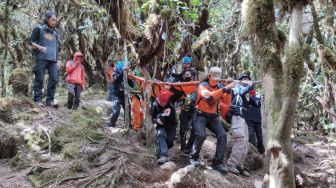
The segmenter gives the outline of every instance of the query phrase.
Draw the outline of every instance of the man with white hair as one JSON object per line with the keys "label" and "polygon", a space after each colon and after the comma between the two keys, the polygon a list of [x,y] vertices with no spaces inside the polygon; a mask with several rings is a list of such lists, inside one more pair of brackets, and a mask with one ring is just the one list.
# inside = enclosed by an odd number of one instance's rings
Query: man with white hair
{"label": "man with white hair", "polygon": [[200,165],[199,159],[199,155],[203,144],[207,136],[206,129],[207,128],[216,135],[217,139],[216,152],[212,162],[212,168],[224,174],[228,173],[228,169],[223,165],[223,160],[225,152],[225,148],[227,143],[226,133],[223,127],[220,122],[219,117],[217,113],[217,107],[219,103],[221,98],[226,94],[230,95],[231,90],[234,86],[234,82],[224,87],[223,85],[218,83],[218,81],[221,77],[222,72],[219,67],[212,67],[209,71],[207,78],[200,83],[197,88],[197,96],[195,106],[195,111],[192,118],[192,122],[193,130],[196,136],[192,149],[190,156],[190,163],[196,167]]}

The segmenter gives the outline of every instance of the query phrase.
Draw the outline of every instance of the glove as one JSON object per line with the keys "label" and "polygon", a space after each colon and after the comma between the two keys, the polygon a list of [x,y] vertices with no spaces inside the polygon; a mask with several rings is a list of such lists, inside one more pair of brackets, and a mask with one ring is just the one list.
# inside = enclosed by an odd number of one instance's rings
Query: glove
{"label": "glove", "polygon": [[205,99],[210,101],[213,100],[213,96],[206,96]]}

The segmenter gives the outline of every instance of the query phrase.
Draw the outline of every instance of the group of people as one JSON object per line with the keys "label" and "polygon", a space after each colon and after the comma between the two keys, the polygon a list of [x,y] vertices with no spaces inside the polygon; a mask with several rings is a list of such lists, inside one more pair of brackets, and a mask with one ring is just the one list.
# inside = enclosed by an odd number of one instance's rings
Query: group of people
{"label": "group of people", "polygon": [[[212,163],[212,167],[225,175],[229,171],[236,174],[242,174],[246,176],[250,176],[250,174],[244,166],[245,159],[247,155],[249,145],[248,141],[257,146],[260,153],[264,152],[261,130],[261,115],[260,110],[261,104],[260,97],[256,96],[256,92],[253,88],[254,83],[250,81],[249,75],[245,74],[241,74],[238,79],[240,83],[232,82],[225,86],[220,82],[222,74],[221,68],[217,67],[211,67],[206,78],[198,84],[196,90],[192,93],[187,94],[173,86],[162,90],[154,99],[151,104],[151,113],[152,121],[157,133],[156,135],[159,152],[158,164],[162,164],[169,161],[168,155],[168,151],[174,144],[177,128],[179,123],[180,135],[180,148],[182,153],[190,155],[190,163],[196,167],[201,164],[199,160],[201,148],[207,136],[206,129],[214,133],[217,138],[216,151]],[[109,71],[110,82],[108,100],[112,101],[112,113],[109,126],[115,128],[117,119],[119,115],[121,107],[125,108],[125,100],[123,79],[124,70],[124,62],[120,61],[115,64],[111,63]],[[230,107],[232,130],[232,138],[233,146],[231,154],[226,167],[223,163],[224,155],[226,151],[227,139],[225,130],[220,120],[218,109],[221,98],[229,96],[232,98]],[[196,80],[196,71],[191,65],[192,61],[191,57],[186,56],[182,58],[183,69],[181,73],[172,73],[168,80],[172,82],[190,82]],[[132,100],[132,122],[130,126],[133,130],[138,130],[142,127],[143,115],[140,108],[141,98],[141,93],[133,93],[131,98]],[[128,78],[128,86],[133,89],[136,85],[131,78]],[[180,109],[178,122],[176,116],[176,103]],[[138,75],[136,76],[141,76],[137,71],[133,71]]]}
{"label": "group of people", "polygon": [[[239,82],[232,82],[227,85],[221,84],[222,69],[218,67],[211,67],[205,79],[200,82],[193,93],[187,94],[173,87],[161,91],[151,104],[151,112],[152,120],[157,132],[156,136],[160,155],[157,163],[162,164],[169,161],[168,151],[174,144],[177,126],[176,112],[175,107],[178,103],[180,108],[179,120],[181,152],[190,155],[190,163],[196,167],[201,164],[199,159],[202,146],[207,136],[207,129],[216,135],[217,140],[216,149],[212,162],[212,168],[224,174],[229,172],[250,176],[250,174],[244,165],[250,142],[257,147],[260,153],[264,153],[264,149],[261,128],[261,98],[257,96],[250,78],[248,74],[241,74],[238,78]],[[34,91],[34,101],[41,106],[57,106],[54,102],[55,91],[57,82],[58,58],[57,33],[55,29],[57,22],[55,15],[51,12],[46,12],[43,24],[34,29],[30,38],[29,43],[34,51],[36,62],[33,70],[35,74]],[[124,82],[125,62],[121,61],[115,63],[108,59],[109,68],[107,72],[109,80],[107,100],[111,101],[112,107],[112,112],[108,126],[115,127],[121,108],[125,108]],[[85,73],[83,64],[84,60],[82,53],[76,51],[72,60],[67,62],[66,66],[68,95],[67,108],[75,110],[79,107],[81,93],[85,87]],[[142,97],[139,86],[129,76],[127,80],[131,93],[131,105],[126,106],[132,114],[130,127],[136,131],[140,130],[143,124],[143,113],[141,109]],[[227,141],[226,132],[220,120],[218,109],[221,99],[231,96],[230,115],[233,147],[226,167],[223,162]],[[186,56],[182,58],[183,69],[181,73],[172,73],[169,80],[173,82],[188,82],[196,80],[196,71],[191,65],[192,61],[191,57]],[[48,70],[49,77],[48,82],[46,104],[42,103],[42,89],[46,70]],[[132,72],[137,76],[144,76],[142,69],[137,69]],[[188,131],[190,135],[187,139]]]}

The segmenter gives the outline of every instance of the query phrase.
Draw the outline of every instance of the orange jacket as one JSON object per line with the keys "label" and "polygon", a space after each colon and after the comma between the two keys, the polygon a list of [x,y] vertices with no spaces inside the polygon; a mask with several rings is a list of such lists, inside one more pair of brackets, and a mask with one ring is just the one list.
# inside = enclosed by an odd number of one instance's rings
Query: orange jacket
{"label": "orange jacket", "polygon": [[[197,95],[196,108],[201,111],[206,113],[210,113],[213,114],[217,113],[217,106],[224,94],[225,95],[227,94],[223,92],[222,88],[217,88],[217,84],[215,87],[211,87],[208,83],[203,82],[201,83],[200,83],[197,89]],[[212,99],[207,99],[205,98],[212,97]]]}
{"label": "orange jacket", "polygon": [[113,73],[115,69],[115,66],[113,67],[110,66],[108,72],[109,81],[112,82],[113,80]]}
{"label": "orange jacket", "polygon": [[74,55],[73,61],[68,61],[66,65],[67,78],[67,82],[69,83],[76,84],[80,84],[83,90],[85,87],[85,73],[84,68],[82,64],[78,64],[76,63],[77,59],[77,56],[81,56],[83,55],[79,52],[76,52]]}

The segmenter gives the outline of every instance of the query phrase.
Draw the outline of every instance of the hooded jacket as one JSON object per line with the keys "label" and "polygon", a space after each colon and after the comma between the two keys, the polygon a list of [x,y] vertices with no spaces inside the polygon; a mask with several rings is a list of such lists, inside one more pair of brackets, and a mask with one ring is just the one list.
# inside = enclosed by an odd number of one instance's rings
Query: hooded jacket
{"label": "hooded jacket", "polygon": [[[67,78],[67,82],[69,83],[76,84],[80,84],[83,90],[85,87],[85,75],[84,66],[81,64],[76,63],[78,55],[79,56],[83,56],[82,53],[78,52],[77,51],[74,55],[73,59],[72,61],[68,61],[66,65]],[[83,63],[84,59],[83,61],[80,63]]]}

